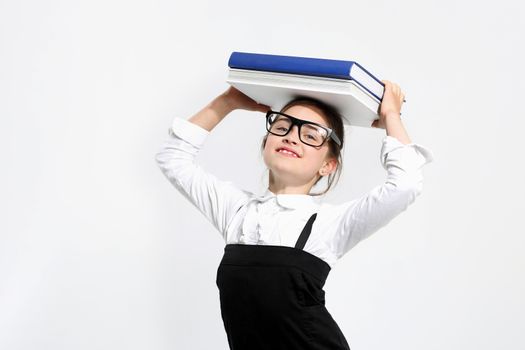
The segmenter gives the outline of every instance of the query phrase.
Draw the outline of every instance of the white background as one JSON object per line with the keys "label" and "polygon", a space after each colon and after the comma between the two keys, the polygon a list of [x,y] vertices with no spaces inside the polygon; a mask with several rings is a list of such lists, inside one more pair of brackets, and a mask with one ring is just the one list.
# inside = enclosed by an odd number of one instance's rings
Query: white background
{"label": "white background", "polygon": [[[519,1],[323,1],[188,1],[2,1],[0,5],[0,349],[227,349],[215,279],[224,243],[215,229],[165,178],[154,161],[174,116],[189,118],[226,88],[227,62],[232,51],[293,55],[358,61],[381,79],[396,81],[407,95],[402,118],[412,140],[434,151],[435,161],[424,168],[424,191],[412,206],[344,256],[330,274],[325,286],[327,307],[347,337],[352,350],[417,349],[524,349],[525,304],[523,203],[524,181],[524,7]],[[258,149],[264,132],[263,113],[236,110],[214,129],[197,160],[216,176],[255,192],[264,188],[265,170]],[[362,195],[386,179],[378,158],[384,130],[354,127],[347,129],[343,178],[325,200],[338,204]]]}

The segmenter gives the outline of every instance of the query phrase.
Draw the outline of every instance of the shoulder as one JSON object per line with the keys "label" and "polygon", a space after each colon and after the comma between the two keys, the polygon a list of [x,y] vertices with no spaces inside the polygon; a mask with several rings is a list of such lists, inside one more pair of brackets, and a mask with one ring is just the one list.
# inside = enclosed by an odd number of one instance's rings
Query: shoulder
{"label": "shoulder", "polygon": [[344,215],[355,200],[350,201],[339,204],[329,203],[320,203],[316,211],[317,215],[315,220],[323,223],[332,224],[335,222],[340,221]]}

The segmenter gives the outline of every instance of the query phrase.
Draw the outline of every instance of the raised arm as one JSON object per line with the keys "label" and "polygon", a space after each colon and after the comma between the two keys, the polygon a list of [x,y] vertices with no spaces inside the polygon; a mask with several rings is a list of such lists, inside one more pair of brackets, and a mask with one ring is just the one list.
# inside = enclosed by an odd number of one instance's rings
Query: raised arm
{"label": "raised arm", "polygon": [[388,223],[407,208],[416,198],[421,193],[423,184],[422,167],[433,160],[433,155],[430,150],[418,144],[412,143],[404,127],[400,117],[400,110],[404,99],[404,95],[398,85],[384,80],[385,86],[385,91],[380,109],[380,119],[375,121],[371,126],[386,129],[387,135],[383,140],[380,156],[380,160],[383,167],[387,172],[387,177],[384,183],[374,188],[360,198],[342,204],[333,208],[332,212],[334,227],[330,241],[331,248],[335,255],[340,258],[360,241],[366,238]]}
{"label": "raised arm", "polygon": [[247,97],[236,90],[230,88],[212,101],[188,120],[176,117],[169,129],[169,137],[156,155],[155,159],[162,172],[175,188],[191,202],[217,229],[225,237],[229,222],[238,209],[250,198],[251,193],[238,188],[231,182],[221,180],[204,170],[200,165],[196,164],[195,159],[198,153],[203,146],[212,129],[232,111],[238,108],[248,109],[253,106],[259,109],[264,109],[252,100],[253,105],[246,103]]}
{"label": "raised arm", "polygon": [[232,111],[238,109],[242,109],[252,111],[266,112],[269,108],[268,106],[256,103],[255,101],[233,87],[229,87],[227,90],[217,97],[200,111],[189,119],[189,121],[200,126],[208,131],[210,131]]}
{"label": "raised arm", "polygon": [[401,89],[398,85],[387,80],[382,80],[385,86],[382,102],[379,111],[379,119],[372,122],[372,127],[374,127],[386,129],[386,134],[398,139],[401,143],[406,144],[411,143],[409,136],[401,121],[400,114],[401,109],[405,96]]}

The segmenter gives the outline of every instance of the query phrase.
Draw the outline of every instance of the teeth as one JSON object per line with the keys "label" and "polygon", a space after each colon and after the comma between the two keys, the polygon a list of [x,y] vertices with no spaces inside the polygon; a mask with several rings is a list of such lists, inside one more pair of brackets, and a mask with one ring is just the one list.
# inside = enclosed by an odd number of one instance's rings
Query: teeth
{"label": "teeth", "polygon": [[294,153],[284,149],[280,149],[282,150],[279,150],[279,152],[290,154],[296,157],[299,157]]}

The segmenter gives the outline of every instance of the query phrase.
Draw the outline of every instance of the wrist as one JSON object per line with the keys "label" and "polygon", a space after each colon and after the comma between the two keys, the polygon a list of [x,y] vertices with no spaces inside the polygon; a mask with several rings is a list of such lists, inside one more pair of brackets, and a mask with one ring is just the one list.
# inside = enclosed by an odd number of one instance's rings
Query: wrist
{"label": "wrist", "polygon": [[231,90],[229,90],[219,95],[216,99],[218,104],[222,105],[223,107],[231,112],[232,111],[238,109],[238,107],[235,102],[235,100],[229,92]]}
{"label": "wrist", "polygon": [[386,113],[385,112],[384,117],[386,119],[400,119],[400,112],[392,111],[390,111]]}
{"label": "wrist", "polygon": [[218,96],[209,104],[210,108],[214,109],[218,115],[225,116],[237,108],[232,104],[230,100],[225,94],[222,94]]}

